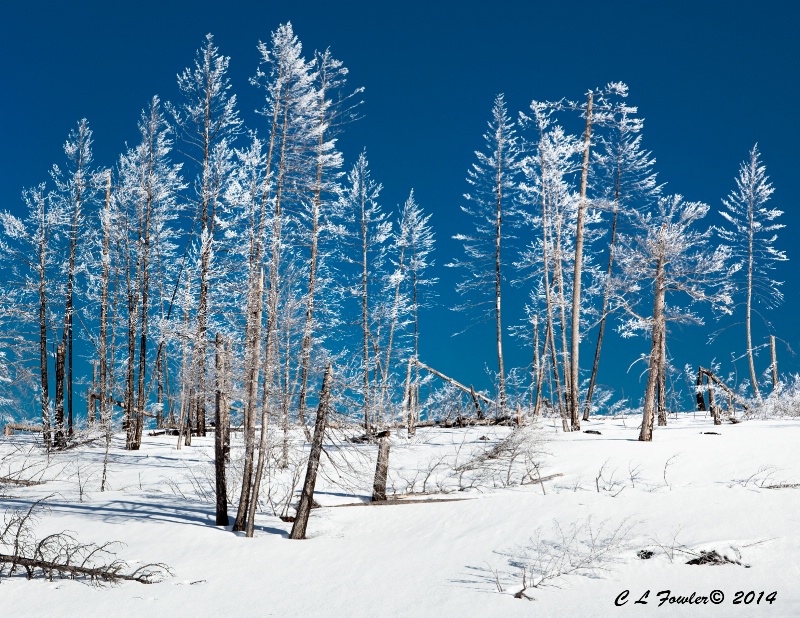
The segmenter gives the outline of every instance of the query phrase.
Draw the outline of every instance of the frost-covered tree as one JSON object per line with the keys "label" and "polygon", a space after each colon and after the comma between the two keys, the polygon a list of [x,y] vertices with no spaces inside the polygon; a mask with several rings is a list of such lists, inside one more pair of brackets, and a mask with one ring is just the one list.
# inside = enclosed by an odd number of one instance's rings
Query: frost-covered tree
{"label": "frost-covered tree", "polygon": [[[668,320],[702,324],[702,318],[690,308],[695,303],[706,302],[719,311],[730,312],[731,296],[730,275],[735,268],[728,265],[731,251],[727,246],[710,247],[709,242],[714,229],[696,230],[698,222],[709,212],[709,206],[699,202],[686,202],[680,194],[659,198],[655,212],[636,214],[633,232],[619,235],[616,258],[619,267],[613,289],[615,306],[626,315],[619,328],[624,338],[642,331],[650,333],[651,342],[640,441],[651,441],[657,400],[665,398],[663,377],[666,371],[666,341]],[[652,307],[652,315],[645,311]]]}
{"label": "frost-covered tree", "polygon": [[786,253],[775,248],[774,244],[777,239],[776,231],[785,226],[775,221],[783,212],[766,206],[774,190],[761,161],[757,145],[753,146],[747,159],[741,164],[735,190],[731,192],[727,199],[722,200],[724,209],[719,212],[726,220],[728,225],[719,232],[722,239],[732,247],[734,259],[742,266],[740,280],[744,284],[740,289],[745,298],[745,316],[747,355],[753,392],[757,399],[761,398],[754,364],[751,319],[753,301],[757,300],[767,308],[775,307],[782,302],[783,296],[780,290],[782,283],[773,279],[772,274],[777,262],[787,261]]}
{"label": "frost-covered tree", "polygon": [[[57,355],[56,375],[64,377],[66,386],[67,434],[71,436],[73,432],[73,325],[76,271],[79,266],[76,262],[80,237],[85,236],[86,228],[84,224],[86,205],[91,202],[94,191],[92,180],[92,132],[86,119],[81,119],[76,128],[71,131],[64,145],[64,150],[67,157],[67,164],[64,172],[56,165],[51,172],[55,185],[53,197],[58,203],[57,207],[70,217],[66,234],[68,244],[66,262],[63,269],[66,273],[64,311],[61,350]],[[58,384],[56,390],[57,395],[55,406],[56,439],[63,447],[64,439],[62,428],[64,424],[64,390],[62,385]]]}
{"label": "frost-covered tree", "polygon": [[446,265],[462,271],[463,280],[455,288],[467,300],[455,310],[475,312],[478,319],[494,317],[498,363],[499,399],[501,414],[505,412],[506,402],[501,306],[504,258],[501,253],[504,241],[508,239],[506,217],[512,218],[516,207],[518,186],[517,179],[520,152],[514,124],[509,118],[504,97],[501,93],[495,98],[488,130],[484,135],[485,150],[475,152],[477,160],[468,172],[467,181],[474,190],[464,195],[467,202],[461,209],[473,218],[474,233],[454,235],[455,240],[463,241],[466,258],[456,260]]}
{"label": "frost-covered tree", "polygon": [[662,189],[657,183],[653,168],[655,161],[650,152],[643,149],[641,144],[643,120],[636,117],[637,109],[622,103],[613,110],[610,119],[606,121],[607,130],[598,135],[594,166],[598,196],[597,202],[609,216],[608,255],[602,304],[593,364],[586,396],[583,420],[588,420],[594,391],[608,312],[618,228],[621,222],[624,230],[634,213],[650,207]]}
{"label": "frost-covered tree", "polygon": [[[146,383],[148,350],[149,318],[152,307],[151,294],[151,275],[156,272],[156,266],[165,264],[174,250],[171,238],[174,232],[169,225],[178,215],[180,209],[179,194],[184,187],[180,173],[181,165],[172,163],[170,157],[172,146],[171,130],[164,117],[160,99],[156,96],[142,114],[138,125],[141,141],[121,156],[119,164],[119,188],[117,197],[121,213],[120,222],[125,231],[123,246],[128,325],[126,380],[124,401],[128,432],[126,444],[129,449],[137,450],[141,444],[147,388]],[[138,335],[138,363],[136,352]],[[163,271],[157,274],[164,277]]]}
{"label": "frost-covered tree", "polygon": [[[252,466],[253,450],[246,448],[251,441],[246,438],[245,469],[238,513],[234,528],[252,536],[260,484],[266,451],[268,405],[271,401],[270,390],[275,387],[278,371],[279,302],[282,284],[280,280],[286,232],[292,213],[292,206],[296,205],[307,187],[311,185],[309,157],[315,143],[316,92],[314,85],[315,74],[313,64],[303,57],[301,44],[290,23],[282,24],[273,34],[268,43],[261,42],[258,47],[261,63],[252,83],[264,89],[265,102],[261,112],[268,121],[268,140],[263,188],[256,223],[258,231],[253,235],[254,243],[250,256],[247,341],[257,342],[253,335],[262,316],[262,302],[259,284],[263,267],[264,245],[269,241],[270,255],[266,262],[267,280],[266,292],[267,302],[263,385],[264,384],[259,455],[255,470]],[[245,432],[255,431],[254,409],[250,409],[251,418],[245,420]],[[247,383],[244,388],[258,388]],[[267,226],[269,239],[265,241]]]}
{"label": "frost-covered tree", "polygon": [[[334,325],[332,309],[334,291],[327,267],[331,261],[331,246],[325,246],[326,235],[332,240],[330,221],[339,203],[341,190],[339,184],[343,159],[336,147],[336,138],[343,125],[354,118],[354,109],[358,104],[352,98],[363,90],[359,88],[349,95],[344,93],[348,71],[341,61],[334,58],[328,49],[323,52],[316,52],[314,60],[314,118],[312,127],[316,140],[311,152],[314,169],[313,180],[305,198],[301,200],[298,216],[299,228],[298,240],[308,247],[308,269],[302,342],[300,352],[300,381],[298,397],[298,418],[304,429],[311,366],[312,346],[321,344],[325,330],[319,327],[320,309],[324,309],[328,328]],[[327,295],[327,302],[321,304],[316,299],[321,292]]]}
{"label": "frost-covered tree", "polygon": [[[581,168],[576,158],[581,151],[580,140],[564,132],[563,126],[552,126],[552,104],[534,101],[531,105],[531,116],[521,116],[523,126],[531,126],[534,134],[521,165],[523,180],[520,185],[521,201],[524,205],[523,221],[533,232],[533,238],[514,265],[522,272],[520,279],[539,279],[534,287],[539,293],[539,298],[527,308],[530,315],[536,314],[536,306],[540,300],[544,302],[545,356],[549,351],[556,390],[556,397],[564,431],[569,431],[569,408],[567,398],[570,391],[570,349],[568,343],[570,302],[568,302],[571,286],[565,275],[574,257],[574,237],[579,199],[574,186],[574,176]],[[556,336],[557,324],[560,335],[560,351]]]}
{"label": "frost-covered tree", "polygon": [[0,227],[3,233],[0,239],[0,257],[7,272],[7,281],[18,284],[5,290],[4,301],[16,304],[14,319],[35,321],[38,327],[35,337],[39,366],[41,409],[44,445],[48,448],[52,445],[52,412],[49,390],[48,351],[47,344],[51,318],[51,281],[55,267],[55,247],[59,230],[63,225],[63,213],[53,206],[44,182],[22,193],[26,209],[25,218],[20,218],[7,211],[0,212]]}
{"label": "frost-covered tree", "polygon": [[230,58],[222,55],[214,44],[212,35],[208,34],[202,48],[197,51],[194,66],[186,69],[178,76],[178,85],[184,99],[180,105],[170,107],[178,134],[185,146],[184,152],[195,165],[198,174],[194,182],[193,200],[197,210],[197,219],[201,225],[199,271],[195,279],[199,286],[199,292],[191,371],[197,382],[193,386],[194,399],[190,404],[197,423],[199,434],[205,435],[206,400],[210,390],[206,386],[207,347],[210,298],[213,286],[211,262],[217,242],[216,235],[217,222],[224,216],[224,194],[232,169],[232,151],[231,142],[239,132],[242,124],[236,108],[236,96],[230,93],[230,81],[227,75]]}
{"label": "frost-covered tree", "polygon": [[[419,358],[419,310],[427,305],[430,288],[439,280],[428,275],[427,270],[434,264],[431,255],[435,246],[434,232],[430,224],[431,214],[425,214],[423,208],[415,201],[413,189],[402,209],[397,236],[397,242],[404,250],[407,255],[406,264],[402,271],[402,281],[406,284],[413,329],[412,335],[411,354],[414,359]],[[408,394],[413,405],[409,405],[409,427],[413,430],[413,423],[419,414],[419,387],[420,383],[419,366],[415,363],[413,367],[414,375],[411,384],[412,391]]]}
{"label": "frost-covered tree", "polygon": [[392,224],[377,201],[383,186],[372,179],[366,154],[362,152],[348,174],[343,199],[343,215],[347,228],[344,260],[356,266],[357,271],[353,275],[358,279],[350,286],[354,296],[359,299],[360,309],[362,368],[363,408],[365,431],[370,436],[373,430],[375,398],[370,379],[371,371],[378,371],[379,357],[375,354],[373,321],[374,315],[373,307],[377,302],[375,291],[383,292],[382,275],[385,267],[387,246],[391,233]]}

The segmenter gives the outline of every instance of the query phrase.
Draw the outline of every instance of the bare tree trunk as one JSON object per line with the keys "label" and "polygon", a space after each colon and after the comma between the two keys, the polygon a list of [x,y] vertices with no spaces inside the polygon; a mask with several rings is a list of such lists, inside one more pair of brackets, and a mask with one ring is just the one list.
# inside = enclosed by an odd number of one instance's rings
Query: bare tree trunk
{"label": "bare tree trunk", "polygon": [[761,397],[754,365],[751,326],[752,291],[753,285],[753,268],[754,256],[753,251],[754,237],[754,215],[752,205],[748,204],[749,220],[748,268],[747,279],[746,318],[747,353],[752,386],[753,392],[757,400],[761,401]]}
{"label": "bare tree trunk", "polygon": [[608,310],[611,276],[613,267],[618,213],[619,185],[619,180],[617,180],[616,196],[611,231],[611,237],[609,245],[609,257],[606,276],[606,283],[601,311],[601,316],[595,353],[590,380],[587,391],[585,406],[583,416],[583,421],[588,421],[590,416],[591,407],[591,403],[596,382],[601,350]]}
{"label": "bare tree trunk", "polygon": [[467,387],[463,384],[436,370],[416,359],[413,359],[416,365],[434,375],[444,380],[448,383],[465,392],[470,393],[473,399],[479,399],[492,406],[497,406],[496,402],[479,393],[476,393],[472,387]]}
{"label": "bare tree trunk", "polygon": [[308,521],[312,505],[318,467],[320,461],[330,399],[330,393],[332,377],[332,367],[330,363],[326,367],[321,388],[314,431],[304,484],[292,529],[289,539],[300,540],[305,539]]}
{"label": "bare tree trunk", "polygon": [[576,229],[573,294],[572,302],[571,347],[571,390],[570,415],[573,432],[580,429],[579,404],[579,367],[580,321],[581,283],[584,237],[584,223],[586,207],[586,196],[592,124],[592,112],[593,94],[589,92],[586,113],[586,127],[584,137],[584,149],[580,188],[580,199]]}
{"label": "bare tree trunk", "polygon": [[245,531],[248,538],[254,535],[254,522],[258,504],[258,498],[266,454],[269,411],[269,390],[274,384],[278,368],[276,360],[278,352],[277,332],[278,324],[278,309],[281,254],[282,202],[286,169],[286,158],[288,123],[290,100],[288,95],[285,100],[282,137],[272,234],[272,252],[269,271],[268,310],[266,327],[264,367],[264,389],[261,416],[262,420],[259,447],[259,453],[253,481]]}
{"label": "bare tree trunk", "polygon": [[565,404],[565,397],[562,396],[562,389],[558,365],[558,358],[555,345],[552,321],[548,319],[545,347],[549,343],[551,354],[551,359],[553,367],[553,372],[556,383],[556,393],[558,400],[558,407],[562,422],[562,429],[565,433],[570,431],[569,421]]}
{"label": "bare tree trunk", "polygon": [[496,338],[498,361],[499,383],[499,394],[500,416],[505,415],[506,401],[506,390],[502,341],[501,300],[501,235],[502,213],[502,166],[504,153],[501,151],[496,154],[497,163],[495,191],[496,198],[495,241],[495,306],[496,328]]}
{"label": "bare tree trunk", "polygon": [[566,295],[564,281],[563,256],[561,240],[561,226],[557,225],[556,230],[554,253],[554,262],[553,283],[557,290],[557,301],[560,318],[561,352],[564,387],[564,406],[567,417],[571,418],[571,371],[569,346],[567,336],[568,327],[566,309]]}
{"label": "bare tree trunk", "polygon": [[229,422],[228,396],[225,390],[225,358],[224,341],[221,334],[217,333],[215,341],[216,363],[216,379],[217,385],[215,401],[215,469],[216,491],[216,518],[215,522],[217,526],[227,526],[229,522],[227,510],[227,495],[226,472],[225,445]]}
{"label": "bare tree trunk", "polygon": [[244,387],[245,391],[243,436],[245,449],[242,486],[237,514],[233,527],[233,531],[244,531],[247,525],[247,515],[250,509],[250,500],[252,488],[253,462],[255,443],[255,428],[259,372],[260,364],[260,338],[262,315],[264,273],[262,267],[255,276],[256,285],[249,295],[247,328],[248,334],[245,353],[245,372]]}
{"label": "bare tree trunk", "polygon": [[386,490],[389,460],[390,446],[389,435],[389,431],[384,431],[378,437],[378,453],[374,478],[372,500],[373,502],[384,501],[387,499]]}
{"label": "bare tree trunk", "polygon": [[542,182],[542,223],[543,245],[543,277],[545,294],[546,316],[545,354],[549,343],[552,356],[553,372],[555,379],[559,410],[562,418],[564,432],[569,430],[566,420],[566,411],[564,405],[564,397],[562,389],[554,338],[553,325],[554,321],[552,292],[550,287],[549,270],[549,242],[548,238],[550,225],[548,216],[549,212],[544,179],[547,174],[543,148],[540,148],[541,152],[540,159]]}
{"label": "bare tree trunk", "polygon": [[164,377],[166,366],[165,352],[160,342],[157,353],[155,370],[157,389],[156,424],[157,428],[161,428],[164,423]]}
{"label": "bare tree trunk", "polygon": [[100,417],[101,423],[105,423],[108,406],[108,365],[107,340],[108,318],[109,277],[110,257],[109,251],[110,245],[111,205],[111,170],[108,170],[106,176],[106,185],[105,200],[101,223],[103,232],[101,287],[99,353],[100,358],[99,375]]}
{"label": "bare tree trunk", "polygon": [[698,411],[706,411],[703,392],[702,391],[702,385],[704,373],[701,366],[698,371],[698,375],[696,381],[696,397],[697,407]]}
{"label": "bare tree trunk", "polygon": [[143,232],[140,240],[142,244],[141,255],[141,276],[140,291],[141,303],[140,326],[139,367],[135,413],[133,421],[135,432],[131,449],[138,450],[141,444],[144,420],[145,398],[145,383],[147,352],[149,297],[149,274],[150,224],[152,205],[152,194],[148,191],[145,207]]}
{"label": "bare tree trunk", "polygon": [[660,372],[661,349],[665,326],[664,315],[665,295],[666,291],[664,281],[664,258],[659,256],[656,269],[653,317],[649,366],[643,413],[643,417],[639,441],[652,441],[653,426],[655,417],[656,401],[656,394]]}
{"label": "bare tree trunk", "polygon": [[178,427],[178,436],[177,449],[180,450],[182,442],[184,438],[184,428],[187,421],[188,412],[190,408],[189,397],[190,384],[189,371],[188,339],[189,327],[189,293],[191,286],[191,275],[189,270],[187,274],[186,290],[184,302],[183,326],[182,349],[182,358],[180,378],[181,382],[180,409]]}
{"label": "bare tree trunk", "polygon": [[774,335],[771,335],[770,338],[771,360],[771,368],[772,382],[773,392],[777,389],[779,381],[779,376],[778,371],[776,351],[776,340]]}
{"label": "bare tree trunk", "polygon": [[408,361],[407,373],[404,392],[403,409],[407,416],[407,428],[408,436],[414,435],[416,431],[413,406],[412,403],[412,386],[411,382],[412,374],[412,368],[414,364],[413,357],[410,357]]}
{"label": "bare tree trunk", "polygon": [[317,161],[312,208],[311,250],[310,254],[308,287],[306,297],[306,307],[303,337],[301,347],[301,379],[298,406],[298,418],[307,440],[310,440],[311,436],[305,421],[305,414],[312,342],[314,304],[316,289],[316,276],[318,256],[319,230],[319,221],[322,198],[322,180],[324,164],[324,141],[326,121],[324,104],[327,84],[326,74],[323,70],[320,78],[321,83],[318,93],[318,99],[320,103],[320,111],[318,123],[319,131],[317,146]]}
{"label": "bare tree trunk", "polygon": [[721,425],[720,412],[720,407],[716,404],[712,381],[709,374],[707,378],[709,401],[709,406],[712,416],[715,425]]}
{"label": "bare tree trunk", "polygon": [[38,199],[41,216],[40,228],[39,265],[39,339],[41,390],[41,409],[44,447],[49,450],[52,442],[52,433],[49,403],[49,389],[47,343],[47,307],[46,284],[46,259],[47,249],[46,245],[47,235],[45,200],[40,195]]}
{"label": "bare tree trunk", "polygon": [[99,370],[99,361],[94,361],[92,364],[92,385],[88,392],[87,401],[87,425],[94,425],[97,421],[97,401],[99,389],[99,380],[98,376]]}
{"label": "bare tree trunk", "polygon": [[55,446],[63,448],[66,444],[66,438],[64,428],[64,383],[65,365],[66,345],[63,341],[57,345],[55,372],[56,382],[56,397],[55,420]]}
{"label": "bare tree trunk", "polygon": [[368,295],[368,243],[366,213],[365,194],[366,189],[363,185],[363,173],[360,177],[362,185],[360,189],[361,203],[361,229],[362,251],[362,320],[363,342],[362,347],[363,365],[363,404],[365,433],[369,438],[372,434],[372,428],[370,422],[370,403],[369,368],[369,343],[370,333]]}
{"label": "bare tree trunk", "polygon": [[666,398],[666,373],[667,369],[666,356],[666,331],[662,336],[660,349],[658,395],[658,426],[667,426]]}

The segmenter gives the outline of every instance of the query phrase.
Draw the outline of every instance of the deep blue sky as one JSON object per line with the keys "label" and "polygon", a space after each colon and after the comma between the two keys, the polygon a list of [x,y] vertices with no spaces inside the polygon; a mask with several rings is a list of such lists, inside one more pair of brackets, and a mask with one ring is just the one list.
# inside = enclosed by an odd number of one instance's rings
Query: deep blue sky
{"label": "deep blue sky", "polygon": [[[800,253],[794,240],[800,217],[793,198],[800,193],[796,171],[799,92],[796,67],[800,57],[798,2],[673,1],[529,2],[226,2],[63,2],[30,1],[4,4],[0,12],[0,208],[18,210],[21,189],[45,179],[50,165],[63,161],[62,142],[77,120],[86,116],[94,131],[96,164],[112,165],[127,140],[134,140],[137,116],[153,94],[176,100],[175,74],[190,64],[207,31],[213,33],[222,52],[231,57],[231,77],[248,125],[257,126],[251,111],[260,104],[260,93],[247,82],[259,63],[255,46],[282,22],[290,19],[307,52],[327,47],[350,68],[350,85],[365,87],[364,119],[348,128],[340,142],[349,165],[363,146],[367,148],[374,177],[384,184],[383,203],[388,209],[403,201],[413,186],[418,201],[432,212],[438,238],[437,265],[447,263],[461,249],[449,237],[469,226],[459,207],[474,149],[480,148],[493,96],[503,91],[514,115],[534,99],[580,98],[587,89],[620,80],[630,85],[630,100],[646,119],[644,144],[656,155],[660,180],[689,199],[707,201],[715,210],[732,187],[739,164],[757,140],[775,188],[774,203],[786,212],[779,244],[790,256],[777,275],[785,281],[786,304],[769,314],[778,335],[800,351],[800,333],[793,308],[800,302],[796,274]],[[496,366],[490,327],[451,339],[459,318],[443,307],[451,302],[456,273],[438,268],[441,307],[427,312],[422,359],[461,380],[484,385],[483,365]],[[669,340],[678,365],[724,360],[745,348],[742,326],[729,329],[731,336],[708,348],[704,343],[711,326],[676,328]],[[636,376],[623,374],[630,362],[648,346],[643,339],[623,344],[614,334],[608,338],[602,382],[625,387],[625,394],[640,397]],[[510,366],[529,363],[530,353],[508,342]],[[779,349],[782,370],[798,370],[785,345]],[[505,307],[522,304],[509,289]],[[755,335],[762,341],[768,332],[759,325]],[[769,363],[764,354],[758,359],[759,371]]]}

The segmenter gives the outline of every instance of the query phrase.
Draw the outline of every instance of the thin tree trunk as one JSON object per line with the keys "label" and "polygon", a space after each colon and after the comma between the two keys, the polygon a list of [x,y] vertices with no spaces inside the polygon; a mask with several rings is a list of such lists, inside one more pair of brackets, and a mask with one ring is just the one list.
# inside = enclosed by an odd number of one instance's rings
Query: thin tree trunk
{"label": "thin tree trunk", "polygon": [[556,390],[558,405],[564,431],[569,430],[566,420],[566,412],[564,404],[564,394],[562,389],[554,338],[554,317],[552,293],[549,276],[549,264],[550,260],[549,249],[550,213],[546,181],[548,174],[544,153],[544,138],[540,130],[540,151],[541,185],[542,230],[543,252],[542,262],[546,309],[545,355],[549,343],[552,356],[553,372],[556,383]]}
{"label": "thin tree trunk", "polygon": [[145,383],[147,352],[149,297],[149,272],[150,224],[152,205],[152,193],[148,191],[145,205],[143,234],[141,238],[142,246],[141,269],[141,287],[140,291],[141,301],[140,328],[139,363],[139,367],[134,425],[135,429],[134,441],[132,446],[133,450],[138,450],[141,444],[144,420],[145,398]]}
{"label": "thin tree trunk", "polygon": [[306,297],[306,307],[303,337],[301,347],[301,379],[298,406],[298,419],[303,429],[307,441],[311,436],[305,420],[305,413],[310,365],[310,356],[312,344],[314,303],[316,290],[316,276],[318,256],[319,230],[319,220],[321,207],[322,189],[322,180],[324,164],[324,129],[326,122],[324,105],[327,82],[326,75],[323,70],[318,97],[320,104],[320,113],[318,122],[319,132],[317,147],[316,173],[312,206],[312,221],[308,287]]}
{"label": "thin tree trunk", "polygon": [[659,379],[662,339],[664,335],[664,307],[666,290],[664,283],[664,258],[659,256],[656,269],[653,318],[648,378],[646,389],[641,430],[639,441],[652,441],[652,436],[656,405],[656,392]]}
{"label": "thin tree trunk", "polygon": [[709,398],[709,408],[710,408],[714,424],[715,425],[721,425],[720,413],[720,409],[719,405],[715,401],[714,391],[712,381],[708,374],[707,379]]}
{"label": "thin tree trunk", "polygon": [[757,377],[754,364],[751,325],[752,292],[753,284],[753,269],[754,257],[753,253],[754,237],[754,216],[752,204],[748,204],[749,226],[748,261],[747,286],[746,311],[746,323],[747,351],[749,367],[753,392],[757,400],[761,401],[761,397],[759,389]]}
{"label": "thin tree trunk", "polygon": [[550,287],[548,262],[549,264],[548,251],[547,227],[546,206],[543,199],[543,257],[544,281],[547,319],[545,349],[549,346],[551,351],[553,370],[556,383],[556,390],[559,411],[562,418],[564,432],[569,431],[569,427],[566,420],[566,411],[564,403],[564,397],[558,365],[558,358],[555,345],[553,324],[554,320],[553,310],[552,295]]}
{"label": "thin tree trunk", "polygon": [[562,232],[561,217],[557,217],[558,223],[555,228],[553,283],[557,290],[557,301],[560,318],[561,351],[564,387],[564,406],[566,415],[570,418],[571,402],[571,375],[569,351],[569,346],[567,336],[568,327],[566,309],[566,295],[564,281],[564,273],[562,241]]}
{"label": "thin tree trunk", "polygon": [[506,392],[503,349],[502,344],[501,299],[501,236],[502,212],[502,165],[504,153],[500,150],[496,156],[497,162],[495,192],[496,198],[495,241],[495,305],[496,327],[496,339],[498,360],[499,382],[499,392],[500,416],[505,415],[506,401]]}
{"label": "thin tree trunk", "polygon": [[601,318],[599,326],[598,335],[590,380],[587,391],[585,406],[583,416],[583,421],[588,421],[590,416],[591,406],[598,370],[601,350],[608,310],[611,283],[611,276],[613,267],[618,213],[619,179],[617,185],[614,211],[611,230],[611,237],[609,245],[609,257],[606,276],[606,283],[601,311]]}
{"label": "thin tree trunk", "polygon": [[412,404],[412,386],[411,382],[412,374],[412,368],[414,364],[414,359],[410,356],[408,363],[407,373],[404,393],[403,408],[407,416],[407,431],[409,436],[415,435],[416,430],[415,423],[414,412]]}
{"label": "thin tree trunk", "polygon": [[363,404],[365,433],[369,438],[372,434],[372,428],[370,422],[370,397],[369,374],[369,340],[370,336],[368,294],[368,244],[366,215],[365,192],[363,173],[360,177],[362,183],[360,188],[361,204],[362,263],[362,320],[363,342],[362,348],[363,364]]}
{"label": "thin tree trunk", "polygon": [[184,302],[183,328],[182,347],[182,357],[180,378],[181,382],[180,408],[178,428],[178,436],[177,449],[180,450],[182,442],[184,438],[184,430],[187,419],[189,407],[189,392],[190,388],[189,369],[188,341],[189,325],[189,293],[191,286],[191,275],[189,270],[187,274],[186,290]]}
{"label": "thin tree trunk", "polygon": [[100,330],[99,345],[99,354],[100,358],[99,375],[100,417],[102,423],[106,422],[109,395],[108,390],[108,367],[107,340],[108,318],[109,276],[110,257],[109,253],[110,243],[111,207],[111,170],[108,170],[106,176],[106,187],[105,200],[101,223],[103,232],[102,264],[101,281]]}
{"label": "thin tree trunk", "polygon": [[543,393],[542,382],[543,384],[544,370],[542,360],[542,356],[539,350],[538,314],[534,321],[534,333],[533,344],[534,348],[533,371],[535,378],[535,396],[532,392],[533,402],[532,406],[534,418],[540,417],[541,412],[541,405]]}
{"label": "thin tree trunk", "polygon": [[258,498],[266,455],[270,390],[274,383],[277,370],[276,358],[278,353],[277,342],[279,283],[279,275],[281,251],[281,231],[282,201],[286,169],[286,158],[288,123],[288,114],[291,100],[287,95],[285,99],[281,147],[272,234],[272,252],[270,267],[266,342],[264,364],[264,389],[261,416],[262,420],[259,445],[259,453],[252,487],[245,530],[247,538],[254,535],[254,522],[258,504]]}
{"label": "thin tree trunk", "polygon": [[55,446],[63,448],[66,444],[66,437],[64,431],[64,384],[66,345],[63,341],[57,345],[55,372],[56,382],[55,438]]}
{"label": "thin tree trunk", "polygon": [[[385,361],[381,371],[382,375],[379,409],[384,413],[385,409],[388,390],[388,381],[390,373],[390,366],[394,335],[399,307],[402,276],[399,276],[396,284],[394,301],[390,323]],[[404,270],[405,246],[402,246],[398,262],[398,267],[401,274]]]}
{"label": "thin tree trunk", "polygon": [[776,340],[774,335],[770,335],[771,362],[771,368],[772,382],[773,392],[777,389],[779,381],[779,376],[778,371],[776,351]]}
{"label": "thin tree trunk", "polygon": [[329,405],[332,376],[332,367],[329,362],[325,370],[319,401],[314,431],[304,484],[292,529],[289,539],[300,540],[305,539],[309,517],[313,502],[313,496],[318,468],[322,451],[322,446],[326,424]]}
{"label": "thin tree trunk", "polygon": [[227,526],[229,522],[227,510],[227,495],[226,472],[225,443],[229,419],[228,414],[228,398],[225,389],[225,358],[224,341],[221,334],[217,333],[215,341],[216,363],[216,380],[217,384],[215,400],[215,459],[216,501],[216,518],[215,522],[217,526]]}
{"label": "thin tree trunk", "polygon": [[576,230],[573,293],[572,303],[571,346],[571,375],[570,384],[571,390],[570,415],[573,431],[580,430],[579,403],[579,379],[580,313],[582,268],[584,237],[584,223],[586,207],[586,194],[588,174],[592,124],[592,112],[593,94],[589,93],[586,111],[586,127],[584,137],[584,149],[580,188],[580,199]]}
{"label": "thin tree trunk", "polygon": [[262,316],[264,274],[263,269],[259,269],[256,279],[256,287],[250,294],[248,314],[248,326],[249,336],[246,342],[245,359],[245,377],[244,384],[245,394],[243,439],[245,448],[242,486],[236,519],[233,527],[233,531],[245,531],[247,524],[247,515],[249,511],[252,486],[253,462],[255,443],[255,427],[259,372],[260,364],[260,336]]}
{"label": "thin tree trunk", "polygon": [[41,409],[44,447],[49,451],[52,441],[52,433],[49,404],[49,389],[47,343],[47,313],[46,274],[47,236],[45,200],[39,195],[39,207],[41,215],[40,229],[39,264],[39,338],[41,389]]}

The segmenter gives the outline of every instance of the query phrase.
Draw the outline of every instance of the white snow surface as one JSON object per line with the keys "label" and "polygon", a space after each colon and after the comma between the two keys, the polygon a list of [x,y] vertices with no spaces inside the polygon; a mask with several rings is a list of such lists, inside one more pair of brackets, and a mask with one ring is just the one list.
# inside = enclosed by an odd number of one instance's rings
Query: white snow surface
{"label": "white snow surface", "polygon": [[[756,420],[714,427],[709,419],[687,414],[656,429],[652,444],[637,441],[639,417],[596,419],[582,426],[602,434],[560,433],[550,423],[528,433],[535,440],[540,476],[563,475],[540,484],[503,485],[503,459],[486,461],[498,471],[471,483],[473,488],[460,492],[446,465],[491,448],[512,431],[509,427],[421,428],[413,439],[393,434],[389,484],[400,494],[412,483],[419,493],[424,472],[439,462],[423,494],[408,497],[429,502],[375,506],[333,506],[369,502],[376,446],[361,445],[344,448],[356,469],[344,487],[332,483],[333,472],[319,478],[307,541],[288,540],[291,525],[268,512],[259,515],[254,539],[214,525],[213,498],[190,479],[213,478],[213,434],[177,451],[172,436],[146,436],[139,452],[125,452],[121,434],[115,437],[109,473],[110,491],[99,492],[102,441],[54,455],[42,486],[7,486],[0,491],[0,510],[23,507],[46,495],[50,511],[39,520],[37,536],[69,529],[84,542],[122,541],[118,555],[132,564],[163,561],[175,575],[151,586],[130,582],[100,588],[73,580],[27,580],[21,576],[0,579],[0,615],[12,617],[209,616],[431,617],[560,616],[800,616],[800,484],[800,425],[797,420]],[[509,563],[539,530],[542,539],[556,541],[554,521],[564,529],[589,522],[594,530],[612,531],[622,524],[635,524],[604,567],[549,580],[549,585],[525,590],[533,601],[513,597],[523,587],[520,568]],[[657,593],[666,590],[673,596],[707,597],[715,589],[725,594],[721,604],[659,604]],[[701,550],[713,550],[743,564],[693,566],[685,563]],[[31,436],[0,437],[0,456],[35,440]],[[751,603],[733,604],[737,591],[756,593]],[[615,607],[615,598],[628,589],[627,604]],[[647,561],[636,556],[642,548],[655,553]],[[649,589],[648,604],[634,604]],[[772,604],[765,598],[776,591]]]}

